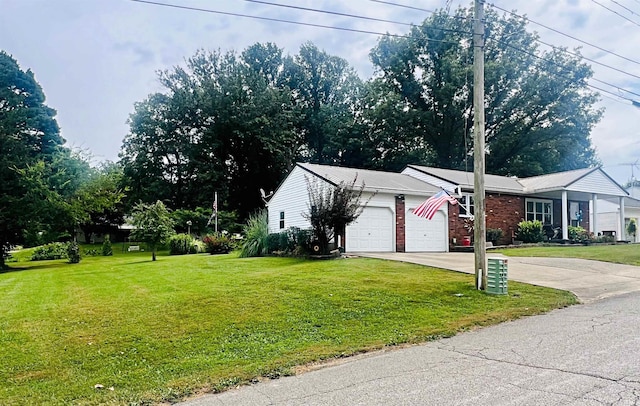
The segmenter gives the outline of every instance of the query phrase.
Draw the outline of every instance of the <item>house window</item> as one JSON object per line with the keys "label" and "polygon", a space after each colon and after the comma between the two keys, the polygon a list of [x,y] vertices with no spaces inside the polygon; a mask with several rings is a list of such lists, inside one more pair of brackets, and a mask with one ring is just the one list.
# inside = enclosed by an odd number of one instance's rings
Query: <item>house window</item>
{"label": "house window", "polygon": [[285,212],[283,211],[280,212],[279,223],[279,227],[280,229],[284,229],[285,227]]}
{"label": "house window", "polygon": [[535,199],[526,199],[526,220],[530,221],[534,220],[538,220],[545,224],[553,225],[553,201],[549,200]]}
{"label": "house window", "polygon": [[473,195],[465,192],[459,200],[460,209],[459,214],[460,217],[465,217],[469,218],[473,217],[474,212],[474,208]]}

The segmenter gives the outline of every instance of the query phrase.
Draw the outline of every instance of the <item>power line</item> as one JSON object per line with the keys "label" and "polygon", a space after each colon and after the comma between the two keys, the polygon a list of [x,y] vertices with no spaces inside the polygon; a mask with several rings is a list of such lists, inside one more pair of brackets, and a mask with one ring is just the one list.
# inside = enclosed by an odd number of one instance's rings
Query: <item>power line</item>
{"label": "power line", "polygon": [[[388,1],[378,0],[368,0],[375,3],[376,3],[388,5],[418,11],[420,11],[432,14],[436,13],[436,11],[407,5]],[[449,16],[456,19],[472,20],[474,19],[466,17],[460,16]]]}
{"label": "power line", "polygon": [[618,72],[635,78],[640,79],[640,75],[636,75],[598,61],[584,56],[578,53],[572,52],[568,50],[549,43],[543,41],[538,39],[535,40],[535,41],[563,52],[568,54],[591,62]]}
{"label": "power line", "polygon": [[613,3],[624,9],[628,11],[633,15],[640,16],[640,15],[639,15],[631,9],[627,7],[615,0],[611,0]]}
{"label": "power line", "polygon": [[[540,56],[523,49],[513,46],[505,42],[498,40],[494,38],[488,38],[504,45],[524,54],[528,55],[541,60],[562,68],[566,68],[565,67],[553,61]],[[626,97],[620,95],[613,92],[591,84],[587,83],[586,82],[586,86],[590,87],[597,90],[628,101],[635,105],[638,102]],[[592,77],[591,79],[602,84],[613,87],[617,89],[640,97],[640,94],[624,89],[617,86]],[[550,71],[546,71],[549,73],[562,78],[566,79],[575,83],[575,79]]]}
{"label": "power line", "polygon": [[[343,27],[338,27],[274,18],[255,16],[245,14],[193,7],[158,2],[147,0],[131,0],[129,1],[140,3],[179,9],[231,16],[249,18],[267,21],[284,23],[321,28],[338,30],[352,32],[394,37],[399,38],[410,38],[410,36],[347,28]],[[562,66],[529,52],[506,43],[496,40],[516,50],[547,61],[556,65]],[[640,97],[640,94],[629,91],[620,87],[592,77],[592,79],[598,82],[618,89]],[[634,103],[634,101],[604,89],[588,84],[586,85],[590,87]],[[374,2],[416,9],[415,7],[407,6],[379,0],[369,0]],[[256,0],[244,0],[251,2],[269,5],[277,5],[279,4]],[[438,40],[427,38],[430,41],[460,45],[456,42]],[[304,9],[307,11],[325,12],[321,10],[303,8],[295,6],[291,6],[291,8]],[[636,77],[637,76],[606,65],[600,64],[623,73]],[[358,18],[368,18],[366,17],[358,16],[339,13],[341,15]],[[468,34],[468,32],[455,30],[447,30],[449,31]],[[573,55],[581,57],[581,55],[570,53]],[[506,11],[494,5],[491,6]],[[428,28],[440,29],[436,27],[430,27]],[[554,46],[540,41],[546,45]],[[429,11],[424,9],[419,9],[423,11]],[[286,6],[281,4],[278,6]],[[333,14],[331,11],[327,13]],[[570,78],[564,77],[570,80]],[[517,16],[523,18],[525,17]]]}
{"label": "power line", "polygon": [[348,17],[366,20],[373,21],[396,24],[400,25],[409,26],[415,25],[411,23],[400,22],[389,20],[363,16],[351,14],[332,11],[316,9],[298,6],[282,4],[258,0],[243,0],[247,2],[279,7],[319,13]]}
{"label": "power line", "polygon": [[377,0],[368,0],[375,3],[385,4],[413,10],[426,12],[431,14],[435,13],[435,11],[427,9],[396,3],[387,1]]}
{"label": "power line", "polygon": [[[412,27],[416,26],[412,23],[408,23],[389,20],[352,14],[318,9],[304,7],[270,2],[259,0],[243,0],[247,2],[266,5],[312,12],[354,18],[358,19],[388,23],[402,25]],[[464,31],[430,26],[430,28],[445,32],[450,32],[472,34],[470,31]]]}
{"label": "power line", "polygon": [[549,30],[587,45],[607,53],[613,55],[630,62],[640,65],[640,62],[629,58],[586,41],[580,39],[576,37],[553,28],[543,24],[530,19],[529,18],[507,10],[496,5],[492,3],[489,6],[502,11],[509,14],[542,27]]}
{"label": "power line", "polygon": [[[166,3],[162,3],[148,0],[130,0],[130,1],[139,3],[185,10],[202,12],[214,14],[248,18],[266,21],[292,24],[297,25],[329,29],[382,36],[387,36],[399,38],[410,38],[409,36],[389,33],[384,33],[373,31],[356,29],[318,24],[275,18],[264,17],[216,10],[199,8]],[[459,43],[448,41],[428,38],[428,41],[451,44],[457,45]]]}
{"label": "power line", "polygon": [[617,15],[627,21],[639,27],[640,27],[640,24],[624,16],[618,12],[602,4],[595,0],[591,0],[592,2],[609,11]]}
{"label": "power line", "polygon": [[[618,72],[635,78],[640,79],[640,75],[636,75],[623,70],[587,57],[583,55],[566,50],[538,39],[535,40],[535,41],[566,53],[583,59]],[[423,11],[431,13],[434,13],[434,11],[406,5],[380,0],[368,0],[372,2],[391,5],[406,8]],[[516,16],[524,19],[535,24],[541,25],[545,28],[549,29],[566,36],[566,34],[548,27],[524,17],[508,11],[492,4],[493,7]],[[590,44],[584,41],[574,38],[575,39],[588,45],[593,46],[603,51],[628,60],[627,58],[622,56]],[[631,62],[640,63],[630,59]],[[639,3],[640,3],[640,0],[635,0]],[[568,36],[572,38],[574,37]]]}

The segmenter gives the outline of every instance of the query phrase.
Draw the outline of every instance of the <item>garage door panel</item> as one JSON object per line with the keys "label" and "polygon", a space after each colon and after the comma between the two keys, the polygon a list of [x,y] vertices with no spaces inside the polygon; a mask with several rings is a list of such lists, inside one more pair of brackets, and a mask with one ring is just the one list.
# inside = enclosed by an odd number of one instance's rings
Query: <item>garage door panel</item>
{"label": "garage door panel", "polygon": [[413,215],[413,209],[409,209],[406,215],[405,232],[405,250],[408,252],[443,252],[447,251],[447,245],[446,228],[447,226],[446,215],[442,210],[435,213],[434,217],[430,220]]}
{"label": "garage door panel", "polygon": [[388,252],[393,251],[393,229],[394,225],[392,212],[389,208],[383,207],[366,207],[356,221],[346,228],[346,250],[353,252],[361,251],[364,252]]}

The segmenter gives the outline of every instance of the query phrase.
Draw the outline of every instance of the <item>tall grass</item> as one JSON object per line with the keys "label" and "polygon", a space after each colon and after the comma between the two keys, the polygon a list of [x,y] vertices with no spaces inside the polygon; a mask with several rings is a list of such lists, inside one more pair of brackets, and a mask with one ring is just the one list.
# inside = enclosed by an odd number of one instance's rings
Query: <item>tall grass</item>
{"label": "tall grass", "polygon": [[263,210],[251,215],[243,229],[245,235],[245,239],[240,254],[240,258],[264,256],[267,252],[268,222],[268,215],[266,210]]}

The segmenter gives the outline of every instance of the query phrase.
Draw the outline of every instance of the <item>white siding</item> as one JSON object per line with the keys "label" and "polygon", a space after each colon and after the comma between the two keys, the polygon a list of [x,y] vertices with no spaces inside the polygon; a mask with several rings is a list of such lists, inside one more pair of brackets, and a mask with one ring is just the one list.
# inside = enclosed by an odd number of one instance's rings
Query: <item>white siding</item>
{"label": "white siding", "polygon": [[307,179],[316,179],[320,182],[327,183],[297,166],[296,166],[279,187],[268,203],[268,209],[269,231],[271,233],[283,231],[279,227],[280,219],[280,212],[285,212],[285,229],[294,226],[303,229],[307,229],[311,227],[308,221],[302,217],[302,214],[308,212],[308,204]]}
{"label": "white siding", "polygon": [[597,219],[598,225],[597,229],[599,232],[608,231],[616,231],[618,234],[619,226],[619,216],[618,212],[609,212],[607,213],[602,213],[598,214]]}
{"label": "white siding", "polygon": [[623,234],[623,238],[618,238],[634,242],[640,242],[640,232],[637,232],[635,238],[626,232],[626,226],[631,218],[636,218],[636,223],[640,225],[640,208],[626,207],[625,210],[625,230],[620,234],[620,219],[619,206],[613,203],[604,201],[598,201],[598,212],[597,219],[599,231],[616,231],[617,235]]}
{"label": "white siding", "polygon": [[566,190],[589,193],[596,193],[599,195],[626,196],[625,192],[618,187],[614,182],[600,171],[596,170],[579,180],[571,184],[567,188]]}
{"label": "white siding", "polygon": [[401,173],[408,175],[437,187],[444,189],[450,192],[454,192],[457,185],[451,183],[430,175],[424,173],[416,170],[412,168],[406,167]]}

